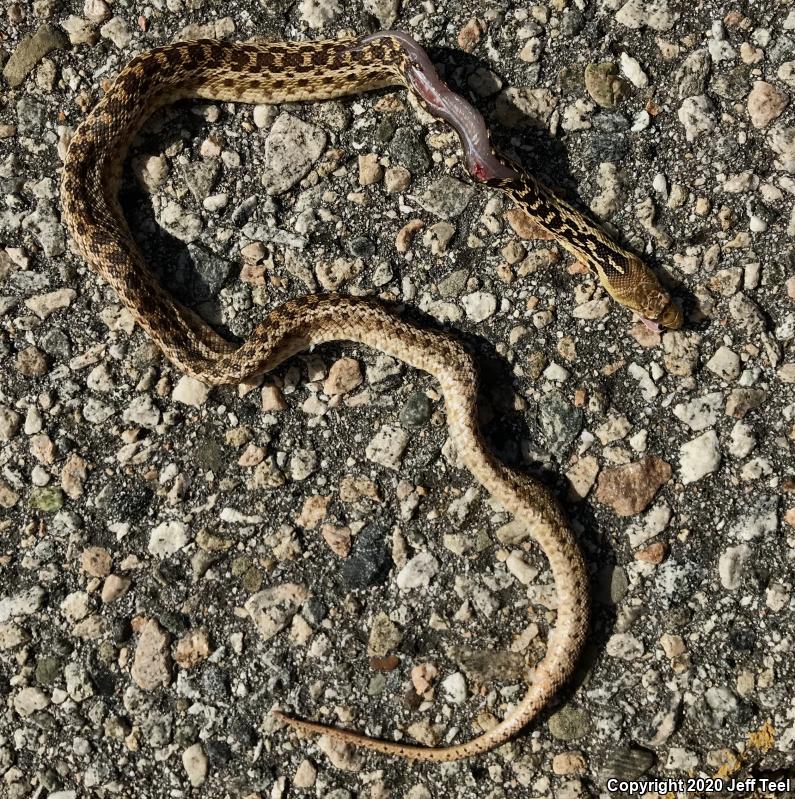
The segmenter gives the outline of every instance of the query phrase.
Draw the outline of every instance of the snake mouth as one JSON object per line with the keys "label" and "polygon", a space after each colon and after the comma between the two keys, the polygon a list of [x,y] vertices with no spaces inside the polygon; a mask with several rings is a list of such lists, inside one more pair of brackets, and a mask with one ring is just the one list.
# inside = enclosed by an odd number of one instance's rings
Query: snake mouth
{"label": "snake mouth", "polygon": [[661,333],[665,331],[665,328],[658,322],[642,316],[641,315],[640,319],[649,331],[656,333]]}

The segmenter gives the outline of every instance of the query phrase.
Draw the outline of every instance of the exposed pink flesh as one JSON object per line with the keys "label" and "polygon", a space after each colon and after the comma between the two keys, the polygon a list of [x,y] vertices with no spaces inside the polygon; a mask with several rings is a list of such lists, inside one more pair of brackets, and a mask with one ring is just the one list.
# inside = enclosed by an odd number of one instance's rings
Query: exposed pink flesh
{"label": "exposed pink flesh", "polygon": [[641,320],[648,329],[653,332],[658,333],[663,332],[663,327],[657,322],[641,316]]}
{"label": "exposed pink flesh", "polygon": [[509,179],[518,177],[516,172],[501,162],[494,154],[489,141],[488,130],[481,114],[461,96],[453,92],[442,80],[424,49],[411,37],[401,31],[384,31],[362,38],[360,43],[365,44],[381,38],[391,38],[397,40],[412,60],[412,64],[407,71],[407,76],[418,95],[425,101],[429,112],[445,120],[455,129],[461,140],[466,167],[474,179],[483,182],[494,179]]}

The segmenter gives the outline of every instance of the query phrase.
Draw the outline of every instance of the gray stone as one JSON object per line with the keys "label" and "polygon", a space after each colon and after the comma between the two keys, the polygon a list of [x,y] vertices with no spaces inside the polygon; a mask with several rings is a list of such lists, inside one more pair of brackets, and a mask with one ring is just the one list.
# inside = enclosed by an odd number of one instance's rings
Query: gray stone
{"label": "gray stone", "polygon": [[474,192],[474,188],[450,176],[445,176],[429,184],[423,193],[418,199],[419,203],[423,209],[443,219],[452,219],[458,217],[464,210],[468,204]]}
{"label": "gray stone", "polygon": [[539,421],[548,447],[558,456],[562,456],[581,430],[583,422],[583,415],[581,410],[570,404],[559,391],[550,391],[541,401],[539,411]]}
{"label": "gray stone", "polygon": [[429,421],[432,409],[431,402],[425,393],[420,390],[411,394],[402,408],[400,416],[401,423],[410,427],[420,427],[424,425]]}
{"label": "gray stone", "polygon": [[322,128],[307,122],[294,115],[285,112],[279,115],[267,135],[264,151],[265,164],[261,181],[271,195],[280,194],[297,184],[310,170],[322,153],[326,145],[326,134]]}
{"label": "gray stone", "polygon": [[415,176],[420,176],[426,173],[430,165],[430,160],[423,140],[414,130],[408,127],[398,127],[394,132],[388,150],[393,164],[405,167]]}
{"label": "gray stone", "polygon": [[711,63],[709,52],[705,49],[700,49],[692,52],[684,59],[675,74],[674,85],[676,85],[679,99],[683,100],[692,96],[704,94]]}
{"label": "gray stone", "polygon": [[44,102],[31,96],[25,95],[19,99],[16,106],[17,124],[19,133],[26,135],[32,135],[42,133],[50,116],[48,108]]}
{"label": "gray stone", "polygon": [[389,526],[377,520],[363,529],[355,538],[352,552],[343,565],[341,572],[344,583],[348,589],[365,588],[370,586],[383,584],[386,580],[393,563],[388,543]]}
{"label": "gray stone", "polygon": [[590,727],[587,715],[581,710],[568,703],[549,717],[548,724],[550,733],[555,739],[563,741],[573,741],[586,735]]}
{"label": "gray stone", "polygon": [[599,780],[603,783],[612,778],[630,780],[637,779],[650,770],[656,762],[656,755],[650,750],[633,747],[617,747],[611,751],[599,775]]}
{"label": "gray stone", "polygon": [[602,163],[616,163],[621,161],[627,154],[629,150],[629,142],[625,136],[620,134],[605,134],[595,133],[587,136],[583,154],[588,164],[595,166]]}

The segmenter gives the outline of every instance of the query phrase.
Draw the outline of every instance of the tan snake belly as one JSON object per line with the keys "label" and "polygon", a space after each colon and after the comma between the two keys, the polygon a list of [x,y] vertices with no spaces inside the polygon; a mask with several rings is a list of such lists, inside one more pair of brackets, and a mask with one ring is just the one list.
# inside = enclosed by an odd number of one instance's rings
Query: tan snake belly
{"label": "tan snake belly", "polygon": [[[387,35],[364,42],[354,39],[296,43],[233,44],[211,41],[176,43],[136,56],[77,130],[68,150],[62,185],[63,217],[83,257],[113,287],[139,324],[178,368],[211,385],[235,383],[269,370],[292,355],[315,344],[337,340],[357,341],[433,375],[442,388],[451,440],[470,472],[505,509],[527,525],[550,563],[558,598],[557,622],[549,637],[546,655],[532,673],[525,696],[497,726],[472,740],[437,749],[370,738],[364,735],[279,714],[289,725],[305,732],[321,733],[377,751],[418,760],[449,761],[484,752],[500,745],[534,718],[572,673],[589,625],[588,577],[583,558],[556,502],[539,482],[505,468],[486,449],[476,424],[476,368],[466,349],[450,335],[420,329],[400,319],[375,301],[332,294],[306,296],[273,309],[245,343],[236,349],[169,294],[154,279],[131,234],[116,197],[126,148],[143,121],[158,107],[184,97],[262,103],[331,98],[406,82],[407,58],[398,40]],[[567,207],[519,170],[515,181],[499,185],[574,251],[581,252],[588,235],[601,235],[618,254],[625,253],[589,222],[582,220],[578,239],[566,238],[561,228],[579,224]],[[557,221],[543,214],[554,211]]]}

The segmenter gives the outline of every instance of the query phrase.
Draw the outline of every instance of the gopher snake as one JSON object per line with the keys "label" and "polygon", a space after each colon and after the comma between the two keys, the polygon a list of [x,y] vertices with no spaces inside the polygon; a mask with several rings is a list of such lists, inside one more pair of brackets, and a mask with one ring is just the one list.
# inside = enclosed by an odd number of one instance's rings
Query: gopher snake
{"label": "gopher snake", "polygon": [[532,673],[526,695],[498,725],[470,741],[437,749],[377,739],[276,713],[290,726],[308,733],[321,733],[384,753],[416,760],[449,761],[488,751],[510,738],[535,717],[572,673],[587,632],[589,613],[587,568],[558,505],[537,481],[508,470],[488,452],[476,425],[476,368],[467,350],[451,335],[423,330],[405,322],[373,300],[328,294],[295,299],[270,312],[247,341],[236,349],[158,285],[134,241],[116,196],[128,145],[146,118],[158,107],[186,97],[261,103],[333,98],[391,85],[406,85],[426,108],[455,126],[463,141],[467,168],[476,179],[499,188],[596,272],[613,297],[642,315],[673,328],[681,324],[680,312],[640,260],[618,247],[603,232],[517,166],[497,158],[491,149],[482,117],[440,81],[422,48],[403,33],[389,32],[368,37],[309,42],[233,44],[208,40],[170,44],[135,57],[120,73],[116,81],[75,132],[68,150],[62,182],[63,217],[83,257],[113,288],[139,324],[177,367],[210,385],[233,383],[269,370],[299,351],[334,339],[360,342],[436,377],[444,397],[450,436],[468,470],[500,504],[528,527],[549,561],[558,596],[557,622],[549,637],[546,655]]}

